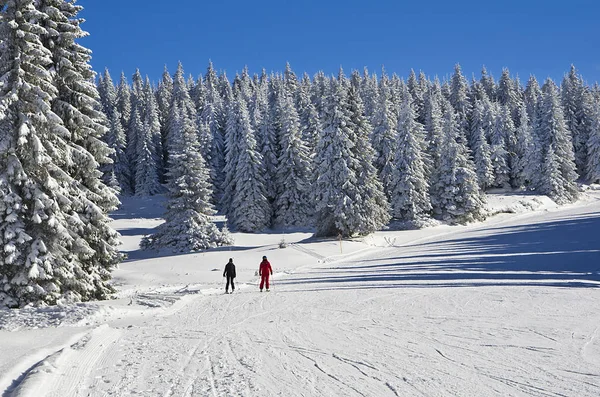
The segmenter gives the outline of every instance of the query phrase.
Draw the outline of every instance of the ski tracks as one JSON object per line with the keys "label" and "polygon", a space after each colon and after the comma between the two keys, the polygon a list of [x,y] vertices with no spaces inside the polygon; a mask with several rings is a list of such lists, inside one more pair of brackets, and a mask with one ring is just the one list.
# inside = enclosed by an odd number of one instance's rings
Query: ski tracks
{"label": "ski tracks", "polygon": [[24,377],[20,385],[16,387],[10,396],[17,397],[35,397],[39,396],[60,397],[87,395],[87,389],[94,389],[94,385],[105,380],[94,376],[96,369],[109,366],[112,359],[102,354],[106,351],[114,351],[112,347],[121,334],[119,330],[111,328],[106,325],[102,325],[88,333],[76,343],[51,355],[30,370]]}

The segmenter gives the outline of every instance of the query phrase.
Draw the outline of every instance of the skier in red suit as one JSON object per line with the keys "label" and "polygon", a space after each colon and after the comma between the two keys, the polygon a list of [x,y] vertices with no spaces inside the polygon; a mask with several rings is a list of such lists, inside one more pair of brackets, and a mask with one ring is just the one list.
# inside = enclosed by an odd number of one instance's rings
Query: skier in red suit
{"label": "skier in red suit", "polygon": [[261,276],[260,289],[261,293],[262,291],[264,286],[266,286],[266,290],[268,293],[269,289],[269,278],[272,273],[273,273],[272,268],[266,256],[263,256],[262,261],[260,264],[259,271],[259,275]]}

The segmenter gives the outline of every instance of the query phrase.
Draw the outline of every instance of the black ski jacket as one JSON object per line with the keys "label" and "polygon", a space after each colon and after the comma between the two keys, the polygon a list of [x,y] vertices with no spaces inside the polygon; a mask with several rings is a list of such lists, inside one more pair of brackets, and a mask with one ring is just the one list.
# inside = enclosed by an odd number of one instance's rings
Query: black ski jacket
{"label": "black ski jacket", "polygon": [[229,277],[234,278],[236,277],[236,273],[235,266],[233,262],[228,262],[225,267],[223,275],[223,277]]}

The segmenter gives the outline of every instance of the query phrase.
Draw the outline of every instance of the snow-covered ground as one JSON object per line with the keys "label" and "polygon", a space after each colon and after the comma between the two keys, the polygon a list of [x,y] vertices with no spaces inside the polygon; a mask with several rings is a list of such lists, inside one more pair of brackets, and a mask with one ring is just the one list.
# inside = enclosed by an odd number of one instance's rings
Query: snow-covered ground
{"label": "snow-covered ground", "polygon": [[[42,309],[0,310],[0,396],[456,396],[600,396],[600,191],[589,190],[580,202],[559,208],[545,197],[502,192],[491,193],[487,200],[491,216],[486,222],[464,226],[440,225],[418,230],[386,230],[353,242],[311,238],[310,231],[262,234],[235,234],[235,246],[182,256],[138,250],[139,239],[161,221],[162,206],[155,200],[126,199],[114,218],[129,258],[113,275],[119,292],[116,300]],[[256,271],[262,255],[267,255],[275,271],[271,292],[258,292]],[[224,296],[223,268],[230,256],[237,265],[236,293]],[[278,248],[283,239],[288,247]]]}

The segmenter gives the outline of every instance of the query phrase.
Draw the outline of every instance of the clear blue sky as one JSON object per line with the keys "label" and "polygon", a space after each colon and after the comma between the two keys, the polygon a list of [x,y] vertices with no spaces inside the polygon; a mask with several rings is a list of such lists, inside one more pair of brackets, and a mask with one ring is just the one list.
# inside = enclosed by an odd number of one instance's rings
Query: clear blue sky
{"label": "clear blue sky", "polygon": [[165,65],[174,73],[178,61],[182,62],[186,72],[195,76],[204,73],[210,58],[218,70],[225,70],[231,78],[247,64],[251,73],[259,73],[263,67],[269,71],[283,71],[287,60],[298,75],[305,71],[312,75],[321,69],[327,74],[336,74],[341,64],[347,72],[366,66],[379,74],[382,64],[388,72],[407,77],[411,68],[442,78],[452,74],[454,63],[460,63],[468,79],[474,72],[478,78],[483,64],[497,80],[503,67],[508,67],[513,75],[518,74],[524,83],[532,73],[540,80],[550,77],[559,81],[573,62],[589,84],[600,80],[600,0],[513,0],[493,1],[477,0],[436,1],[370,0],[303,0],[291,2],[285,0],[231,1],[180,0],[168,2],[155,0],[79,0],[84,9],[81,15],[87,20],[82,27],[91,34],[80,43],[93,50],[92,64],[96,72],[108,67],[115,81],[122,70],[130,78],[137,66],[154,81],[159,79]]}

